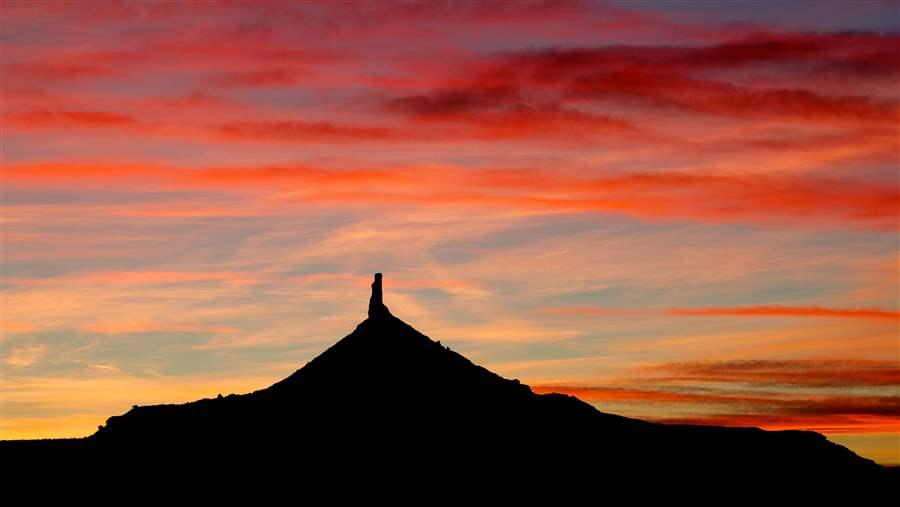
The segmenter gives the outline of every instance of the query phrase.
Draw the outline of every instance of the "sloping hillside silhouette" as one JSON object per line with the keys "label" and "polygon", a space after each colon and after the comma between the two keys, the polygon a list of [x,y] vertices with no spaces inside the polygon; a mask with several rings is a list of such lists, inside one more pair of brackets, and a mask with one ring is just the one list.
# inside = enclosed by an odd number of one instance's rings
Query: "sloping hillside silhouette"
{"label": "sloping hillside silhouette", "polygon": [[287,458],[292,469],[320,475],[333,471],[349,478],[357,474],[391,477],[446,471],[521,483],[528,473],[537,473],[541,484],[600,481],[610,485],[618,478],[663,478],[690,481],[718,479],[744,483],[785,482],[853,486],[881,481],[883,468],[814,432],[658,424],[604,413],[573,397],[559,394],[538,395],[516,380],[507,380],[472,362],[393,316],[382,301],[380,273],[373,284],[369,315],[354,331],[284,380],[257,392],[206,399],[180,405],[137,406],[123,415],[113,416],[94,434],[81,440],[4,442],[0,447],[3,456],[26,467],[55,467],[133,470],[160,465],[189,467],[198,475],[226,467],[249,470]]}

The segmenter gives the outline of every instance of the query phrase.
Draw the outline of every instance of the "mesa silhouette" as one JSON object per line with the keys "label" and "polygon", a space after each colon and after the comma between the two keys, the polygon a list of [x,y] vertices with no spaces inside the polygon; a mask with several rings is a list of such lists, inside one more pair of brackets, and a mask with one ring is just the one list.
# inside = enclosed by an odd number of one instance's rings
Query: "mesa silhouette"
{"label": "mesa silhouette", "polygon": [[536,394],[526,385],[500,377],[428,337],[392,315],[382,300],[382,277],[378,273],[373,284],[368,316],[354,331],[288,377],[269,387],[248,394],[221,396],[180,405],[137,406],[123,415],[113,416],[94,435],[81,439],[2,442],[0,452],[23,470],[57,468],[77,471],[89,468],[134,470],[158,465],[190,467],[198,474],[226,466],[249,471],[275,459],[288,459],[294,468],[319,473],[335,469],[348,478],[356,474],[394,476],[449,469],[484,477],[522,479],[525,472],[538,473],[542,485],[574,481],[599,481],[609,484],[616,478],[717,478],[741,482],[774,481],[857,486],[882,479],[883,468],[812,431],[766,431],[762,429],[658,424],[604,413],[574,397],[560,394]]}

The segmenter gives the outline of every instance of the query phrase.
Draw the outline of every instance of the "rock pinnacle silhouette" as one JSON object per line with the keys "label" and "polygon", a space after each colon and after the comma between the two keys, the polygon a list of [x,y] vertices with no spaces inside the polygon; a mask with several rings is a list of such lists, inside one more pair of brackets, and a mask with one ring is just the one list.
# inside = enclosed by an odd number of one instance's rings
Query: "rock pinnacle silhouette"
{"label": "rock pinnacle silhouette", "polygon": [[382,273],[375,273],[372,285],[372,291],[369,304],[368,313],[369,318],[377,318],[391,316],[389,309],[383,304],[382,283]]}

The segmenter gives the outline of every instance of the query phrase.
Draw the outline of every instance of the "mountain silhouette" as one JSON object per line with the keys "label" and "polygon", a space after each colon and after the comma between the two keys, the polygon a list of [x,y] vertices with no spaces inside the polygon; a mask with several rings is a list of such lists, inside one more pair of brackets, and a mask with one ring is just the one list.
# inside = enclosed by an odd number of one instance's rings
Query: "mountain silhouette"
{"label": "mountain silhouette", "polygon": [[467,483],[458,479],[466,476],[483,484],[527,485],[531,489],[552,489],[561,484],[604,484],[608,487],[637,478],[680,482],[725,481],[734,484],[815,484],[821,489],[873,487],[884,480],[885,469],[814,432],[658,424],[604,413],[574,397],[560,394],[536,394],[519,381],[504,379],[433,340],[392,315],[383,303],[381,274],[375,274],[368,316],[354,331],[288,377],[267,388],[247,394],[222,396],[179,405],[136,406],[123,415],[113,416],[94,435],[81,439],[0,442],[0,458],[28,470],[66,470],[70,474],[143,470],[175,467],[199,476],[227,470],[251,473],[285,459],[295,477],[361,477],[391,479],[440,475],[456,477],[455,488]]}

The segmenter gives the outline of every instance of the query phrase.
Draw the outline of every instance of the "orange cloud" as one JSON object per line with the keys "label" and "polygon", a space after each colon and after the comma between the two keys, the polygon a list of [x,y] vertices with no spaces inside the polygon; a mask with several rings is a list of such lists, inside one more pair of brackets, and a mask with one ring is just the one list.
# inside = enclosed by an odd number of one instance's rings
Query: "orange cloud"
{"label": "orange cloud", "polygon": [[152,164],[71,163],[36,163],[30,164],[11,165],[4,168],[5,174],[8,178],[7,184],[27,186],[34,188],[48,187],[52,188],[57,185],[69,185],[76,182],[82,182],[87,186],[107,186],[113,184],[123,184],[160,177],[171,172],[170,168]]}
{"label": "orange cloud", "polygon": [[[95,186],[99,188],[141,182],[159,189],[211,189],[242,193],[254,188],[282,194],[281,199],[309,202],[369,205],[377,203],[399,205],[477,205],[533,212],[576,213],[595,212],[620,214],[655,220],[691,220],[722,223],[803,224],[897,230],[896,208],[900,203],[900,191],[894,188],[848,180],[819,179],[811,176],[770,176],[742,177],[680,173],[649,173],[590,177],[535,169],[507,170],[478,170],[454,167],[406,167],[393,170],[324,169],[305,166],[284,167],[185,169],[136,165],[92,164],[35,164],[13,166],[6,169],[6,184],[55,187],[77,183],[81,188]],[[165,203],[157,210],[165,217]]]}
{"label": "orange cloud", "polygon": [[703,404],[714,404],[732,406],[749,405],[756,411],[761,406],[769,410],[788,411],[796,413],[825,413],[837,412],[842,414],[862,412],[870,415],[889,416],[900,416],[900,398],[888,396],[821,396],[799,397],[795,392],[788,396],[776,393],[756,393],[749,395],[739,393],[731,394],[720,394],[705,392],[690,392],[610,387],[552,385],[533,386],[533,391],[539,394],[556,393],[571,395],[586,401],[615,402],[649,402]]}
{"label": "orange cloud", "polygon": [[39,345],[24,345],[13,347],[5,352],[2,362],[7,365],[13,367],[25,367],[33,365],[46,355],[48,349],[46,345],[41,344]]}
{"label": "orange cloud", "polygon": [[288,184],[295,184],[302,188],[308,188],[314,192],[324,187],[376,184],[381,185],[396,185],[408,178],[397,172],[365,170],[330,170],[306,166],[286,167],[234,168],[217,168],[187,171],[171,174],[172,187],[207,189],[232,189],[252,187],[275,188]]}
{"label": "orange cloud", "polygon": [[790,307],[776,305],[772,306],[762,306],[727,308],[677,308],[665,310],[665,314],[670,315],[699,316],[779,316],[820,317],[861,318],[868,319],[888,319],[896,322],[900,317],[900,312],[877,309],[842,309],[815,307]]}
{"label": "orange cloud", "polygon": [[537,394],[559,393],[576,397],[584,401],[615,402],[653,402],[676,403],[691,403],[712,402],[732,404],[736,403],[759,402],[761,398],[752,398],[737,396],[727,396],[692,393],[617,387],[557,385],[537,385],[531,388]]}
{"label": "orange cloud", "polygon": [[22,334],[35,332],[41,329],[41,327],[35,324],[28,322],[0,320],[0,329],[5,334]]}
{"label": "orange cloud", "polygon": [[648,417],[648,419],[667,424],[687,424],[748,427],[757,427],[769,430],[809,430],[827,433],[897,433],[900,429],[900,416],[896,415],[884,416],[874,416],[863,414],[832,414],[819,415],[741,414],[728,414],[706,415],[691,417]]}
{"label": "orange cloud", "polygon": [[595,307],[588,306],[554,307],[543,308],[546,313],[561,315],[628,316],[646,316],[659,315],[663,316],[722,317],[739,317],[743,316],[758,317],[821,317],[870,319],[879,320],[883,319],[896,322],[900,319],[900,312],[873,308],[854,309],[840,308],[826,308],[814,306],[798,307],[774,305],[764,306],[730,307],[688,308],[674,308],[658,310],[648,309],[630,309]]}

